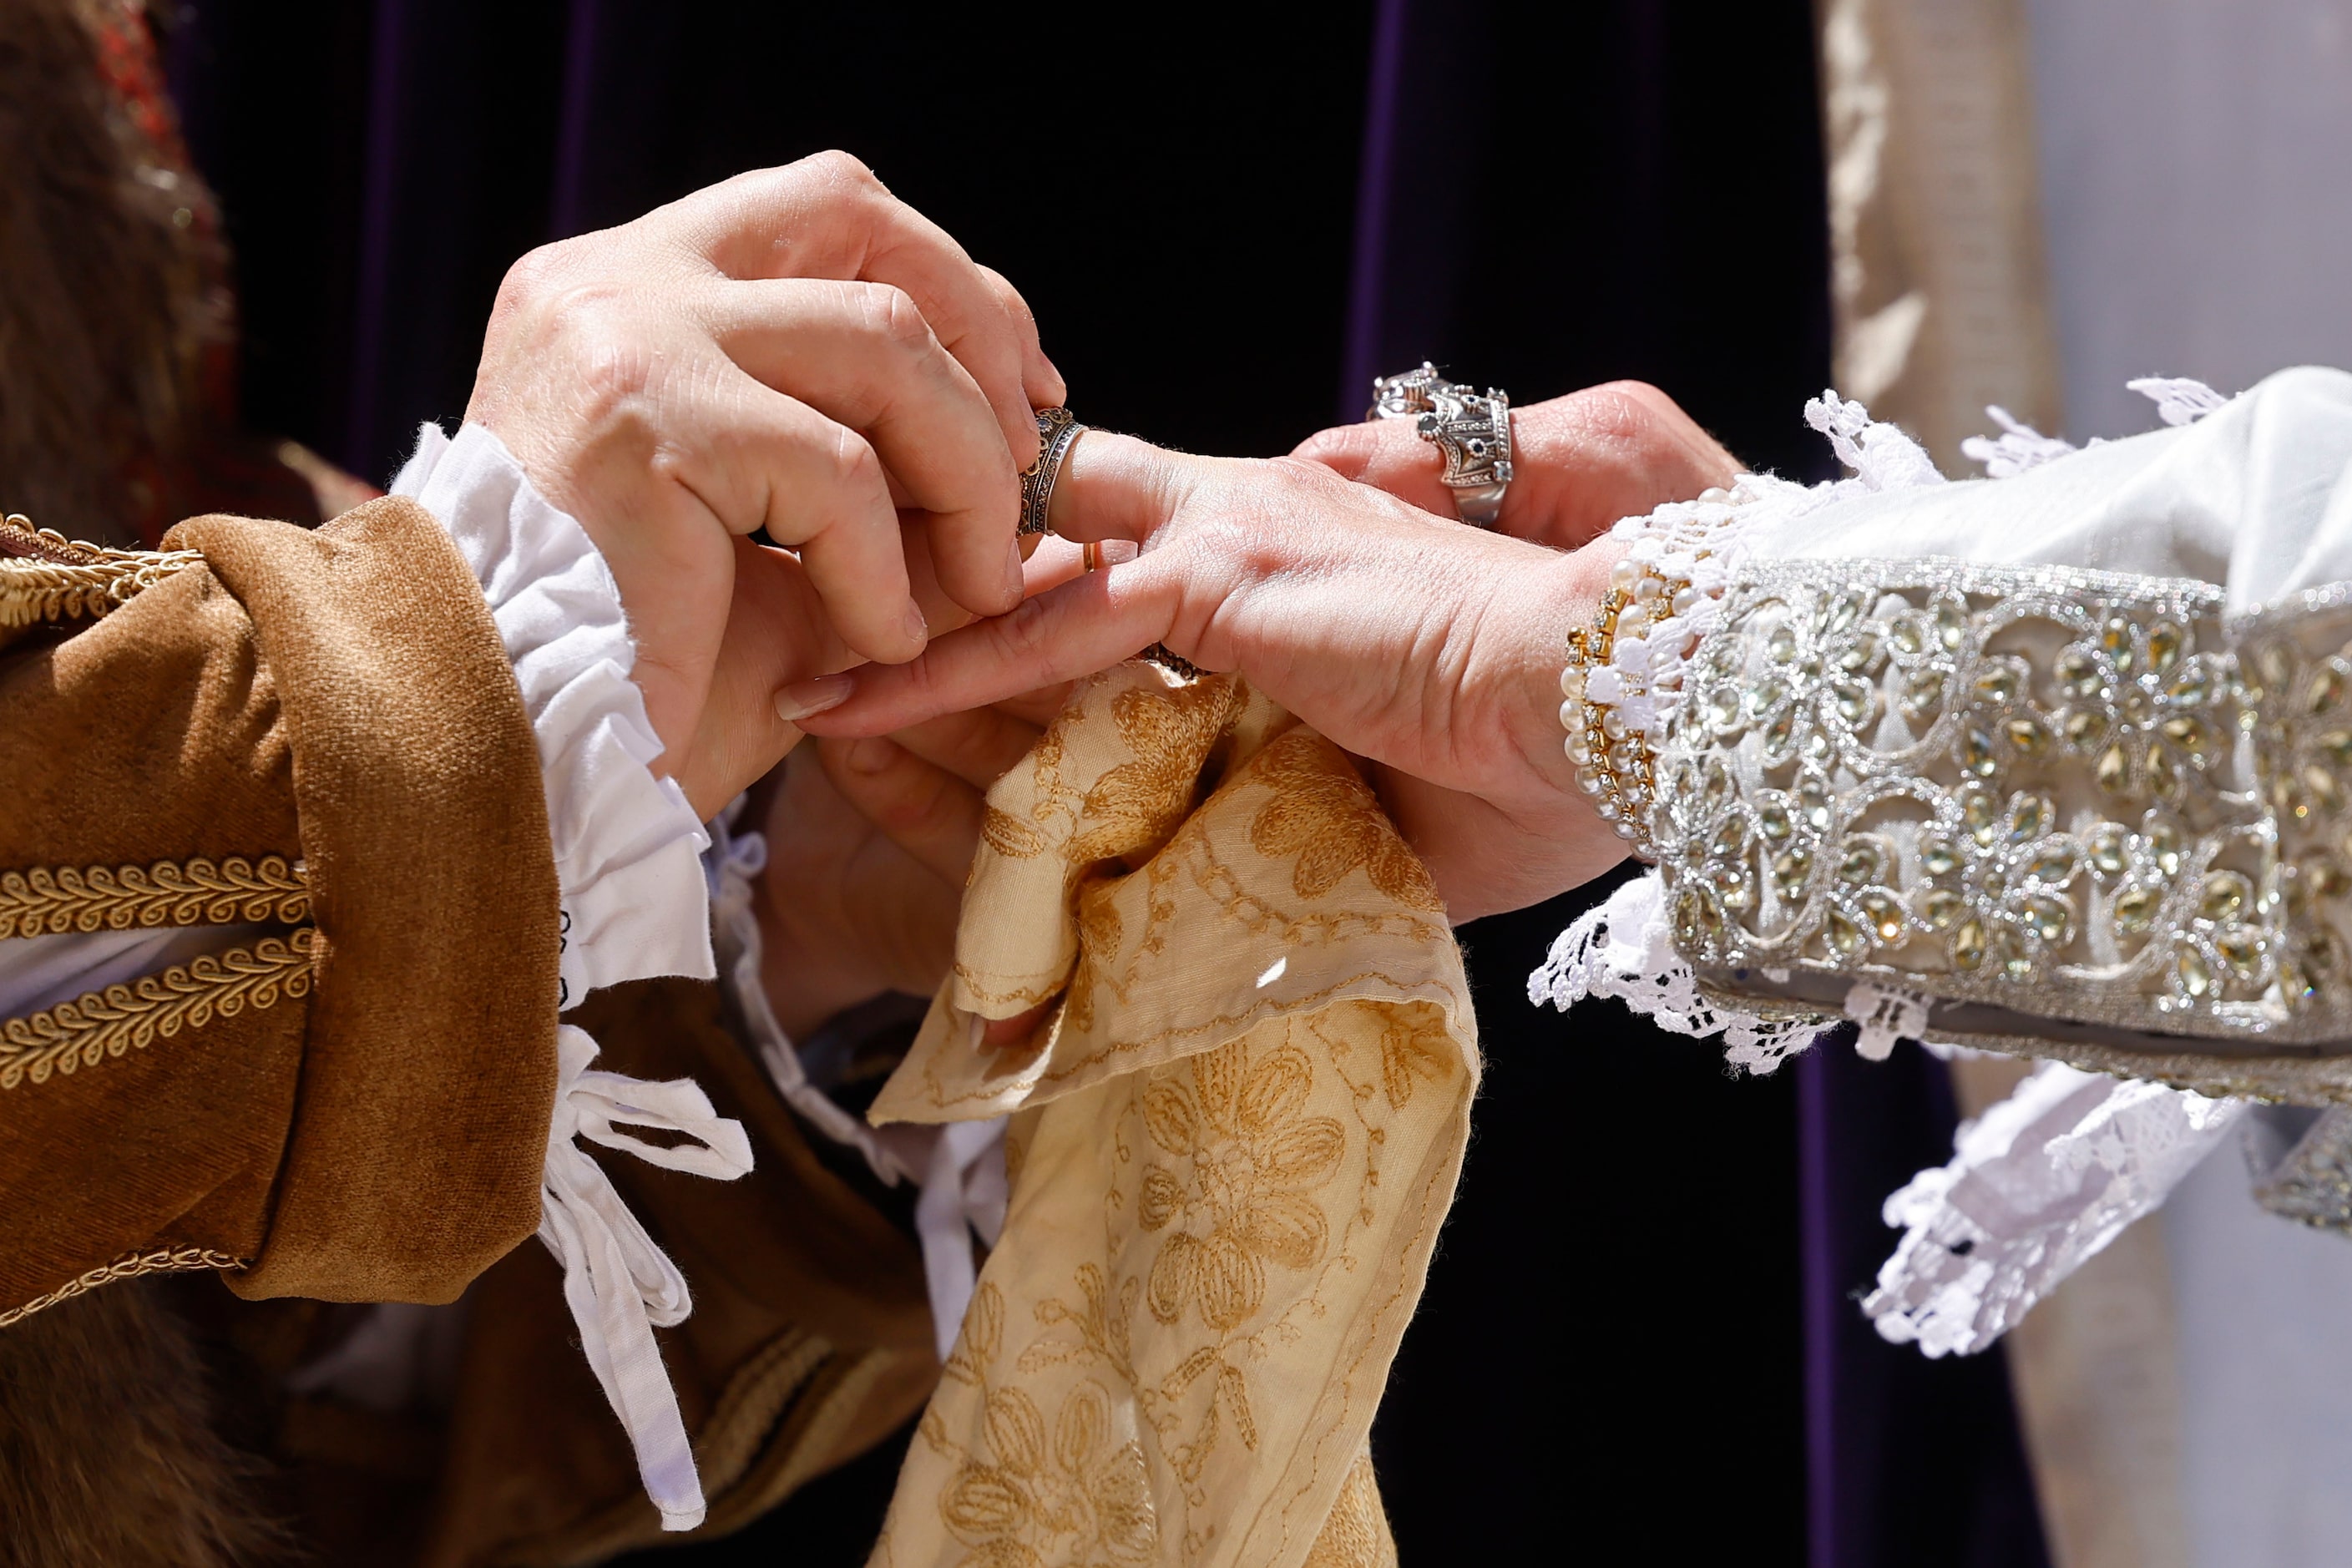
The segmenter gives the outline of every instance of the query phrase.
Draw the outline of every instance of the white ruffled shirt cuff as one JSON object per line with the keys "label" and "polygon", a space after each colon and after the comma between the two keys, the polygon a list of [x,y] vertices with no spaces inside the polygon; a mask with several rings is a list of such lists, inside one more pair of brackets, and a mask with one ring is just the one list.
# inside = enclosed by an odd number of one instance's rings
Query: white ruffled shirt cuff
{"label": "white ruffled shirt cuff", "polygon": [[[662,751],[631,674],[635,656],[615,581],[583,526],[538,493],[513,456],[489,430],[468,423],[453,441],[429,423],[393,492],[417,500],[445,526],[481,586],[511,664],[538,745],[562,904],[562,1006],[617,982],[664,975],[716,978],[702,854],[710,841],[679,787],[648,771]],[[581,1139],[669,1168],[730,1181],[752,1169],[752,1150],[740,1123],[719,1116],[691,1080],[651,1083],[591,1068],[598,1047],[582,1029],[559,1029],[559,1079],[543,1172],[541,1239],[562,1264],[565,1299],[589,1364],[628,1436],[644,1484],[667,1531],[693,1530],[707,1513],[689,1438],[653,1331],[685,1320],[693,1306],[686,1279],[626,1207]],[[676,1138],[656,1145],[616,1130],[644,1127]]]}
{"label": "white ruffled shirt cuff", "polygon": [[416,452],[394,482],[392,493],[414,499],[443,522],[481,586],[513,668],[537,740],[566,927],[562,963],[562,1005],[575,1005],[594,990],[627,980],[673,974],[706,979],[716,977],[701,855],[709,840],[677,784],[648,771],[662,751],[631,674],[635,655],[616,584],[595,545],[575,520],[543,499],[495,433],[469,422],[453,441],[436,425],[422,426]]}

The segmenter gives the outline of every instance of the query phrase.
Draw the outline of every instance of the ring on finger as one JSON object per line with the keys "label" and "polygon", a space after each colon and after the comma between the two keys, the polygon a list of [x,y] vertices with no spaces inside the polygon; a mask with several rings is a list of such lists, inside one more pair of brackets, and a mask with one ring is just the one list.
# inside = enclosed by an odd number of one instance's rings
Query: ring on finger
{"label": "ring on finger", "polygon": [[1086,428],[1066,407],[1055,406],[1034,411],[1041,446],[1038,460],[1021,475],[1022,509],[1017,535],[1042,535],[1049,531],[1048,518],[1053,492],[1060,471],[1076,438]]}
{"label": "ring on finger", "polygon": [[1418,437],[1441,449],[1444,465],[1442,480],[1453,492],[1458,514],[1467,522],[1485,529],[1494,528],[1514,472],[1507,394],[1491,386],[1483,396],[1468,385],[1447,381],[1426,360],[1418,369],[1376,379],[1368,421],[1404,418],[1413,419]]}

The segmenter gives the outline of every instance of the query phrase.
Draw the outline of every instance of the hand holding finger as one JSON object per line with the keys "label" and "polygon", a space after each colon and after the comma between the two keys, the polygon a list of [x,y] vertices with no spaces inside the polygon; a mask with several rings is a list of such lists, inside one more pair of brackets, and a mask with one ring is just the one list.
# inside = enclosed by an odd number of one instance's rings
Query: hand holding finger
{"label": "hand holding finger", "polygon": [[[870,444],[887,479],[889,502],[925,511],[940,584],[957,604],[976,614],[1002,614],[1021,596],[1020,558],[1011,532],[1020,504],[1018,475],[987,399],[966,369],[946,351],[908,294],[890,284],[789,279],[718,284],[708,310],[713,338],[733,362],[760,382],[814,408]],[[794,498],[786,490],[775,503],[789,509]]]}

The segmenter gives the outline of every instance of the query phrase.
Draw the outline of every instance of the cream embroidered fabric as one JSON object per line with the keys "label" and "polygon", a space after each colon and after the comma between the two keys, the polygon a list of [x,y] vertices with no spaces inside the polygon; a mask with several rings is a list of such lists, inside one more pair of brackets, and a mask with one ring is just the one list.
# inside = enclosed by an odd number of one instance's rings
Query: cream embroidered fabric
{"label": "cream embroidered fabric", "polygon": [[[877,1121],[964,1121],[1008,1113],[1009,1215],[907,1463],[874,1562],[890,1568],[955,1564],[1357,1565],[1394,1561],[1365,1449],[1368,1430],[1456,1182],[1480,1064],[1460,957],[1432,884],[1343,753],[1231,676],[1181,679],[1134,661],[1084,683],[1028,758],[995,787],[961,921],[956,969],[873,1113]],[[979,1043],[983,1025],[1061,998],[1025,1042],[994,1051]]]}

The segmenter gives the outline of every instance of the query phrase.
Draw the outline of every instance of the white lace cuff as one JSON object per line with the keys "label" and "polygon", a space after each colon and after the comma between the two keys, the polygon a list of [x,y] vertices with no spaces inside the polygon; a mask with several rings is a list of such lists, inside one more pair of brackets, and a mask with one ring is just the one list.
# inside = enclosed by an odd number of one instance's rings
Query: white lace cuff
{"label": "white lace cuff", "polygon": [[578,522],[541,497],[497,436],[468,423],[454,441],[430,423],[421,428],[417,451],[394,481],[394,493],[416,499],[446,527],[483,589],[514,670],[539,747],[567,931],[561,969],[564,1005],[621,981],[661,975],[715,976],[700,856],[709,840],[679,787],[647,770],[662,750],[631,676],[635,654],[616,586],[600,553]]}
{"label": "white lace cuff", "polygon": [[2240,1121],[2247,1102],[2212,1099],[2145,1081],[2114,1079],[2046,1061],[2011,1097],[1958,1131],[1952,1162],[1920,1173],[1885,1202],[1885,1219],[1906,1233],[1862,1307],[1885,1339],[1918,1344],[1928,1356],[1979,1352],[2021,1319],[2029,1309],[2139,1217],[2155,1209]]}

